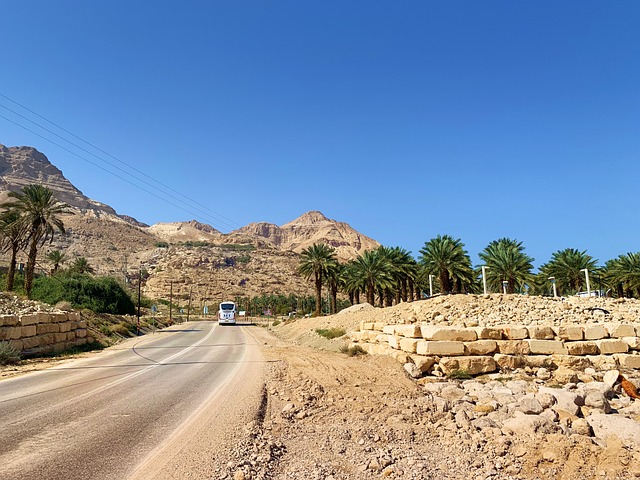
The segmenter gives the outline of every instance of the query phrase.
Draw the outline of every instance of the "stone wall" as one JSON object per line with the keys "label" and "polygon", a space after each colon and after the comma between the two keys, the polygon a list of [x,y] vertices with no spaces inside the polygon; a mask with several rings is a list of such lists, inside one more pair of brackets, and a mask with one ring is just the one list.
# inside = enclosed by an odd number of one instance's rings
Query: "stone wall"
{"label": "stone wall", "polygon": [[43,312],[22,315],[0,315],[0,341],[6,341],[26,357],[62,351],[70,348],[92,342],[92,338],[88,337],[86,321],[82,320],[79,312],[59,312],[55,313]]}
{"label": "stone wall", "polygon": [[481,327],[460,327],[425,324],[392,324],[361,322],[359,331],[351,333],[352,346],[358,345],[370,354],[389,355],[403,363],[414,365],[408,371],[414,376],[430,373],[448,374],[457,370],[465,371],[473,375],[526,367],[538,368],[543,367],[553,368],[562,366],[580,369],[588,368],[607,369],[614,368],[629,369],[640,368],[640,323],[612,323],[581,325],[577,324],[545,326],[500,325]]}

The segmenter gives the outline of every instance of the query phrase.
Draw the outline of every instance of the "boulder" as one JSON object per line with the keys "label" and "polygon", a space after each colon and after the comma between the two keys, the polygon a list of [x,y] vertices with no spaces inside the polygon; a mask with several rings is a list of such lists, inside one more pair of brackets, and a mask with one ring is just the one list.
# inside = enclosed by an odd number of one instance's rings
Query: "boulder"
{"label": "boulder", "polygon": [[640,422],[624,417],[617,415],[608,415],[600,413],[594,413],[585,418],[593,431],[594,436],[602,440],[606,440],[609,435],[614,435],[620,439],[624,444],[629,446],[640,447]]}

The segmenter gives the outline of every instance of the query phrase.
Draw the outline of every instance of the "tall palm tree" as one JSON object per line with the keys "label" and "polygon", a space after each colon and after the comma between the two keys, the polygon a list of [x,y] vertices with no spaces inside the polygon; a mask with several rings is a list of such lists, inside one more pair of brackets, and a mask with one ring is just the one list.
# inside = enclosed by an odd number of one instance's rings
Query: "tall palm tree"
{"label": "tall palm tree", "polygon": [[514,293],[517,287],[521,289],[528,283],[532,282],[533,278],[531,271],[533,267],[532,263],[534,259],[525,254],[522,242],[513,239],[505,238],[501,238],[492,242],[478,255],[488,268],[487,281],[491,286],[492,289],[501,291],[501,283],[506,280],[507,284],[506,293]]}
{"label": "tall palm tree", "polygon": [[541,266],[540,270],[543,279],[547,283],[549,277],[554,277],[556,281],[556,286],[559,294],[572,294],[581,290],[585,280],[584,269],[591,271],[597,269],[597,260],[594,259],[584,251],[580,251],[572,248],[568,248],[554,252],[549,262]]}
{"label": "tall palm tree", "polygon": [[77,257],[74,261],[70,268],[71,271],[76,273],[85,274],[85,273],[92,274],[95,272],[94,268],[89,264],[88,260],[84,257]]}
{"label": "tall palm tree", "polygon": [[360,294],[365,291],[365,284],[363,279],[359,274],[354,259],[346,264],[343,270],[343,290],[349,297],[351,304],[360,304]]}
{"label": "tall palm tree", "polygon": [[[393,285],[393,281],[392,268],[390,262],[377,250],[366,251],[355,259],[354,264],[355,270],[362,280],[365,289],[367,302],[375,306],[375,295],[376,291],[383,291]],[[380,297],[381,303],[384,301]]]}
{"label": "tall palm tree", "polygon": [[313,276],[316,296],[316,306],[315,315],[318,316],[321,314],[322,288],[323,282],[329,275],[330,270],[337,264],[335,249],[322,243],[312,245],[301,252],[302,259],[297,271],[307,279]]}
{"label": "tall palm tree", "polygon": [[24,286],[27,296],[30,296],[34,277],[38,248],[48,240],[52,241],[56,230],[64,234],[64,225],[59,215],[70,213],[68,205],[57,200],[50,189],[40,184],[25,185],[19,192],[9,192],[8,196],[16,200],[7,202],[2,206],[7,210],[16,210],[20,216],[20,222],[24,224],[26,231],[28,247]]}
{"label": "tall palm tree", "polygon": [[20,214],[15,210],[10,209],[0,213],[0,250],[2,253],[11,252],[11,257],[7,274],[7,283],[6,287],[7,291],[13,291],[17,260],[17,254],[20,249],[24,247],[26,239],[25,232],[26,232],[24,224],[20,222]]}
{"label": "tall palm tree", "polygon": [[329,267],[327,277],[327,282],[330,294],[330,302],[329,309],[331,315],[337,313],[337,293],[342,283],[344,266],[336,261],[334,264]]}
{"label": "tall palm tree", "polygon": [[603,275],[607,284],[616,291],[618,296],[636,297],[640,297],[640,252],[635,253],[627,253],[607,262],[603,270]]}
{"label": "tall palm tree", "polygon": [[47,258],[53,265],[52,273],[55,274],[58,270],[60,266],[66,258],[66,254],[58,250],[53,250],[47,254]]}
{"label": "tall palm tree", "polygon": [[474,281],[474,275],[470,258],[464,247],[460,239],[455,239],[448,235],[439,235],[425,243],[424,247],[420,250],[421,256],[419,261],[423,267],[423,275],[434,275],[438,278],[440,287],[442,293],[461,293],[467,291],[469,287]]}

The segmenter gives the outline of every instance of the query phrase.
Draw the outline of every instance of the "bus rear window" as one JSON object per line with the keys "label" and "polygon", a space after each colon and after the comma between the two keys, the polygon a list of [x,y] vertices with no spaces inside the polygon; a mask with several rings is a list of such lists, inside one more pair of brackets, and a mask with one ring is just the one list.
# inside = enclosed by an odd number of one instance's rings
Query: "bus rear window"
{"label": "bus rear window", "polygon": [[224,304],[220,304],[220,308],[223,310],[227,311],[231,311],[234,310],[235,305],[233,304],[228,304],[222,303]]}

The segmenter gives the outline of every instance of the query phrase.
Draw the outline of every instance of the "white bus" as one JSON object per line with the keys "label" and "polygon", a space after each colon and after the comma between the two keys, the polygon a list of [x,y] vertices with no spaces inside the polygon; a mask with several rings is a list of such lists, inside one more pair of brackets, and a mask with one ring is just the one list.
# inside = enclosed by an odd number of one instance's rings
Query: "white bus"
{"label": "white bus", "polygon": [[230,301],[226,301],[219,304],[218,318],[219,324],[235,324],[237,316],[237,311],[235,303]]}

